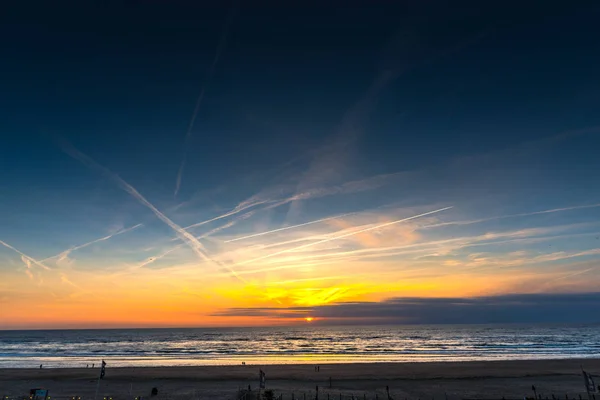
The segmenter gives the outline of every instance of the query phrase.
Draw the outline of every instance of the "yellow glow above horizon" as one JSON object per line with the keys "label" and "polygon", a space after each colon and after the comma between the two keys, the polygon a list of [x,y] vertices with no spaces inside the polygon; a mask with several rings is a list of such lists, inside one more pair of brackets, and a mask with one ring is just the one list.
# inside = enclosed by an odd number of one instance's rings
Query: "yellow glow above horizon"
{"label": "yellow glow above horizon", "polygon": [[[395,297],[466,297],[549,290],[593,290],[599,283],[592,270],[581,267],[574,273],[571,266],[554,262],[594,254],[595,249],[582,252],[558,252],[543,254],[525,251],[494,253],[474,247],[492,241],[525,240],[545,234],[552,235],[561,229],[529,229],[441,239],[427,237],[428,231],[411,224],[390,226],[379,230],[365,230],[399,217],[395,216],[379,216],[372,224],[366,217],[354,217],[329,221],[305,231],[292,229],[241,241],[221,241],[213,258],[236,272],[239,278],[215,264],[199,261],[187,246],[167,241],[164,247],[153,251],[158,255],[138,264],[126,263],[109,264],[100,257],[78,257],[77,252],[64,252],[44,262],[46,270],[24,256],[20,259],[4,247],[0,248],[0,262],[7,263],[0,286],[1,301],[11,307],[1,307],[0,318],[3,327],[217,326],[309,323],[315,321],[312,308],[346,302],[376,302]],[[222,311],[254,308],[271,310],[271,314],[229,314]],[[322,242],[334,235],[346,235],[342,241]],[[477,248],[479,252],[459,253],[467,246]],[[546,268],[529,268],[541,264]],[[359,228],[360,234],[349,235]]]}

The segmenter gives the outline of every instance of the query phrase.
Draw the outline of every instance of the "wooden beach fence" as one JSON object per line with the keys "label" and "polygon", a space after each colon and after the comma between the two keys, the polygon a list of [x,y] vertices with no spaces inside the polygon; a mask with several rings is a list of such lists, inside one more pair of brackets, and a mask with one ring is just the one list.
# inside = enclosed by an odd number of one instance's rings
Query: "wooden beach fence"
{"label": "wooden beach fence", "polygon": [[[299,392],[293,392],[281,393],[275,397],[275,400],[380,400],[379,393],[375,392],[369,393],[363,392],[359,394],[351,392],[341,392],[333,393],[330,391],[323,393],[319,390],[317,391]],[[497,400],[586,400],[580,393],[569,395],[567,392],[564,397],[553,394],[546,396],[536,393],[538,398],[530,397],[510,398],[504,397],[496,399]],[[460,398],[460,400],[495,400],[488,398]],[[437,400],[450,400],[448,394],[444,392],[443,397],[438,397]],[[386,390],[387,400],[394,400],[388,390]],[[420,398],[407,398],[400,399],[403,400],[429,400]],[[592,393],[589,400],[597,400],[595,395]],[[238,400],[248,400],[246,396],[238,397]],[[7,400],[21,400],[19,399],[4,399]],[[262,400],[262,398],[254,398],[257,400]],[[434,396],[430,400],[436,400]],[[386,400],[384,396],[381,400]],[[61,400],[63,399],[54,399]]]}

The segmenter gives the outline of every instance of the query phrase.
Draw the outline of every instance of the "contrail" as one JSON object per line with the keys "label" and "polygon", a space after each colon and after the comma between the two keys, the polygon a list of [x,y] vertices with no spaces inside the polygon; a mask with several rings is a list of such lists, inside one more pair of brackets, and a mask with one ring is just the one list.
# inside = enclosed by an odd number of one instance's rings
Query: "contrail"
{"label": "contrail", "polygon": [[36,260],[20,251],[7,243],[1,240],[0,239],[0,244],[1,244],[10,249],[16,252],[22,256],[22,257],[40,267],[46,270],[52,270],[41,262]]}
{"label": "contrail", "polygon": [[502,216],[498,216],[474,220],[445,222],[419,227],[423,229],[426,228],[431,228],[454,225],[468,225],[491,221],[495,220],[512,218],[529,216],[552,213],[581,209],[594,208],[600,207],[600,204],[593,204],[589,205],[584,205],[567,207],[524,213],[506,215]]}
{"label": "contrail", "polygon": [[[229,222],[221,226],[215,228],[196,237],[196,239],[203,239],[209,237],[215,233],[228,228],[232,226],[241,219],[246,219],[254,213],[251,211],[237,219]],[[143,262],[136,267],[140,268],[159,260],[174,251],[182,247],[182,243],[172,248],[157,256],[150,257]],[[170,241],[178,240],[178,238],[174,238]]]}
{"label": "contrail", "polygon": [[551,280],[546,283],[548,283],[566,279],[570,277],[571,277],[583,274],[590,271],[598,269],[596,268],[598,267],[593,267],[588,269],[577,271],[578,272],[569,273],[565,275]]}
{"label": "contrail", "polygon": [[278,232],[280,231],[292,229],[308,225],[326,221],[328,220],[335,219],[350,215],[356,214],[358,213],[348,213],[342,214],[337,216],[329,217],[321,219],[300,224],[281,228],[264,232],[254,234],[225,241],[227,243],[246,239]]}
{"label": "contrail", "polygon": [[192,135],[192,130],[204,96],[206,88],[212,79],[218,62],[225,47],[229,30],[233,19],[235,8],[235,3],[234,3],[227,18],[223,27],[221,35],[213,61],[208,70],[194,109],[186,134],[185,138],[183,158],[177,175],[176,184],[174,195],[176,197],[180,189],[182,177],[187,158],[187,152]]}
{"label": "contrail", "polygon": [[167,255],[180,248],[184,245],[180,244],[164,252],[159,255],[152,257],[150,257],[135,267],[138,269],[150,264],[161,259]]}
{"label": "contrail", "polygon": [[65,258],[72,252],[88,246],[94,244],[98,242],[105,241],[113,237],[133,230],[144,225],[140,223],[134,226],[128,228],[122,229],[112,234],[77,246],[72,247],[56,255],[41,260],[41,263],[55,258],[59,258],[59,260],[63,260]]}
{"label": "contrail", "polygon": [[202,244],[192,235],[172,221],[155,207],[147,200],[132,186],[117,175],[78,150],[69,143],[62,139],[63,150],[72,157],[90,168],[98,171],[111,179],[140,203],[152,211],[157,217],[171,228],[192,250],[202,260],[216,264],[227,269],[238,279],[245,283],[245,281],[236,274],[235,271],[226,266],[224,266],[209,257],[203,252],[204,248]]}
{"label": "contrail", "polygon": [[[315,188],[283,198],[277,199],[265,199],[257,200],[255,196],[242,202],[233,209],[219,216],[184,227],[184,229],[188,229],[200,226],[238,213],[246,209],[263,204],[270,204],[260,210],[267,210],[281,206],[297,200],[305,200],[339,194],[360,192],[380,187],[384,185],[387,180],[396,176],[399,176],[403,173],[395,173],[391,174],[379,175],[365,179],[347,182],[341,185],[336,186]],[[341,215],[337,217],[331,217],[331,219],[353,214],[353,213]],[[249,237],[232,239],[231,241],[241,240]]]}
{"label": "contrail", "polygon": [[231,216],[237,214],[246,209],[262,204],[269,202],[267,199],[263,201],[259,201],[252,203],[247,204],[243,206],[239,206],[223,214],[216,217],[187,226],[182,229],[186,229],[185,230],[193,228],[207,224],[211,222]]}
{"label": "contrail", "polygon": [[410,217],[381,224],[368,228],[363,229],[345,234],[324,239],[293,248],[283,250],[263,256],[233,264],[232,266],[236,266],[243,265],[262,260],[281,254],[292,252],[314,246],[320,244],[344,238],[358,234],[378,229],[395,224],[407,221],[443,211],[453,208],[451,206],[443,208]]}
{"label": "contrail", "polygon": [[70,280],[69,279],[65,274],[61,273],[61,280],[62,282],[70,285],[76,288],[81,290],[82,289],[81,287]]}
{"label": "contrail", "polygon": [[249,218],[256,213],[254,212],[256,211],[250,211],[233,220],[202,234],[202,235],[197,237],[197,239],[207,238],[220,231],[229,228],[233,226],[240,221],[242,221]]}

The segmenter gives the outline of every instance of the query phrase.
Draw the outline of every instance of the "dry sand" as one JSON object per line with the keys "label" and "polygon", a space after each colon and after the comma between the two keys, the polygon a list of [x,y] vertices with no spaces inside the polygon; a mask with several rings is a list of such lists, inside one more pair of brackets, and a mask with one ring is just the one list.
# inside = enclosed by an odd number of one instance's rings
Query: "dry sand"
{"label": "dry sand", "polygon": [[[267,389],[273,389],[276,395],[283,394],[283,400],[291,400],[293,392],[295,400],[312,399],[318,384],[321,399],[338,400],[341,394],[345,400],[353,396],[358,399],[386,398],[386,386],[390,387],[390,394],[395,400],[414,399],[428,400],[434,398],[442,400],[473,399],[520,399],[534,395],[530,386],[535,385],[539,395],[552,399],[552,393],[560,400],[564,400],[566,394],[572,399],[587,398],[580,369],[582,363],[588,372],[596,376],[600,375],[600,359],[578,360],[497,361],[479,362],[391,363],[355,364],[322,364],[319,372],[315,372],[313,365],[267,365],[135,368],[107,368],[105,380],[101,380],[98,399],[110,396],[115,400],[130,399],[139,396],[150,398],[151,389],[157,386],[159,393],[154,400],[173,399],[236,399],[239,387],[257,389],[259,369],[266,371]],[[24,395],[32,388],[47,388],[52,400],[65,400],[76,394],[84,399],[94,399],[99,369],[0,369],[0,395],[15,397]],[[329,377],[333,379],[329,389]]]}

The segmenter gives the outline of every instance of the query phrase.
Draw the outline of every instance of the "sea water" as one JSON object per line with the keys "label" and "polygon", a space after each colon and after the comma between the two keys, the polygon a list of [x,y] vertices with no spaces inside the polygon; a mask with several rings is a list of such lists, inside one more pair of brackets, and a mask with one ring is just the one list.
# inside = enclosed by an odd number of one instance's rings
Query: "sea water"
{"label": "sea water", "polygon": [[103,358],[110,366],[167,366],[253,364],[364,362],[409,362],[487,360],[570,358],[600,357],[600,325],[579,326],[513,325],[361,326],[328,327],[308,325],[301,327],[242,328],[221,328],[82,330],[0,331],[0,367],[36,367],[42,364],[46,367],[75,367],[98,366]]}

